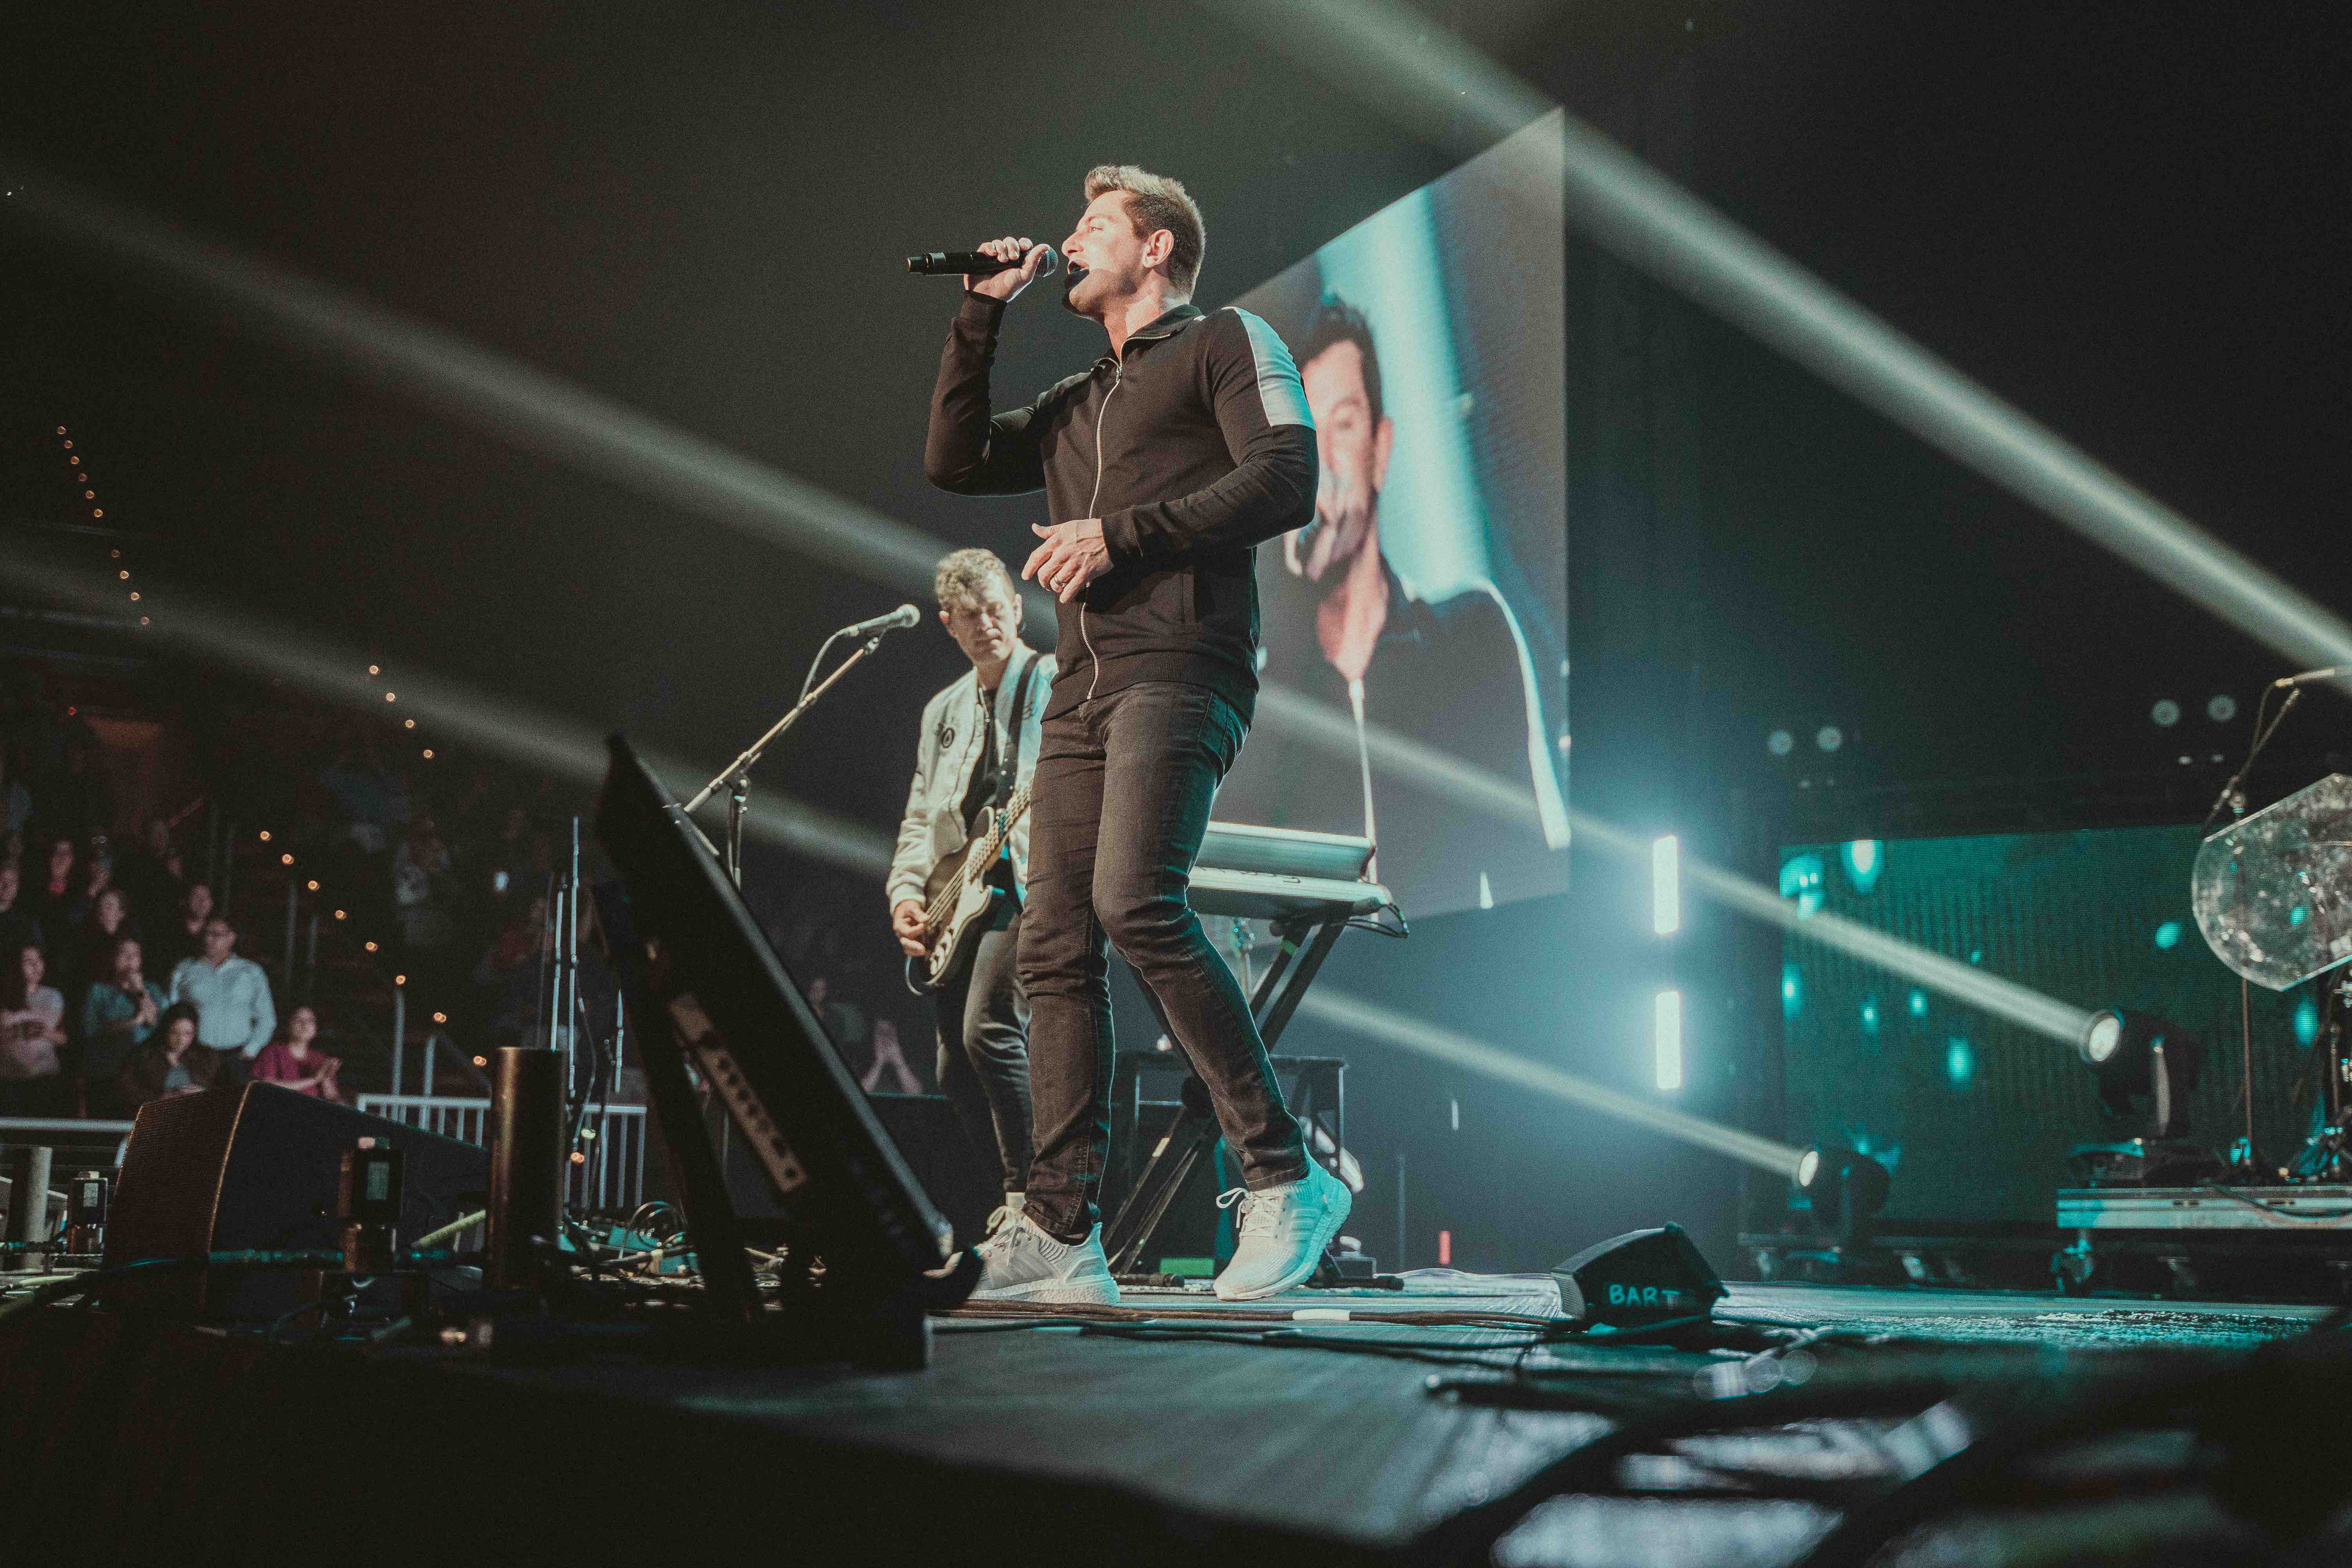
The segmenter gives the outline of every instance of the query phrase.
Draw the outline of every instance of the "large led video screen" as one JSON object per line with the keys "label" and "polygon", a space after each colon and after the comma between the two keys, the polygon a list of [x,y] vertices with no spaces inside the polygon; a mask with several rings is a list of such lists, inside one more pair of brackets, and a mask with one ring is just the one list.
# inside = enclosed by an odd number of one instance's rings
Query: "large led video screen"
{"label": "large led video screen", "polygon": [[[2222,1154],[2245,1127],[2240,982],[2203,942],[2190,907],[2190,868],[2201,838],[2189,826],[1788,846],[1781,851],[1780,890],[1804,911],[1832,910],[2087,1010],[2118,1005],[2158,1015],[2203,1046],[2203,1078],[2189,1100],[2191,1141]],[[1846,1142],[1889,1164],[1895,1174],[1886,1212],[1908,1219],[2052,1224],[2071,1148],[2130,1135],[2101,1116],[2095,1077],[2071,1047],[1966,1006],[1804,936],[1801,925],[1785,940],[1780,996],[1784,1023],[1784,1133],[1792,1144]],[[2275,1169],[2301,1150],[2319,1089],[2317,992],[2310,983],[2283,993],[2250,990],[2256,1143]]]}
{"label": "large led video screen", "polygon": [[1377,842],[1376,871],[1412,916],[1563,891],[1568,879],[1567,559],[1561,120],[1554,114],[1387,207],[1234,302],[1265,319],[1292,350],[1318,431],[1320,479],[1314,522],[1258,548],[1263,647],[1260,719],[1216,805],[1220,819],[1368,836]]}

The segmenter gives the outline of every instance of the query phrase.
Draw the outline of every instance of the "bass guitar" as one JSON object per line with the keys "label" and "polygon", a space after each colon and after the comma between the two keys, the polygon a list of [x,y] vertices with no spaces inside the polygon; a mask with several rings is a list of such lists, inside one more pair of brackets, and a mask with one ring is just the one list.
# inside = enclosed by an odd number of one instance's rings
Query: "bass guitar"
{"label": "bass guitar", "polygon": [[992,929],[1003,900],[1012,897],[1009,877],[996,872],[1012,829],[1029,808],[1032,790],[1024,785],[1001,807],[984,808],[971,842],[962,851],[941,858],[926,880],[923,939],[927,952],[906,959],[908,988],[919,994],[935,991],[957,979],[970,963],[980,936]]}

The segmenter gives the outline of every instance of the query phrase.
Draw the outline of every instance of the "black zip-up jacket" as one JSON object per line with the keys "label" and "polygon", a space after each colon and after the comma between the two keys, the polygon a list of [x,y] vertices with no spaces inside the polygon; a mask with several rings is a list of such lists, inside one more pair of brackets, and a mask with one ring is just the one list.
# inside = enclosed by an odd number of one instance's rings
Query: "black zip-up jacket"
{"label": "black zip-up jacket", "polygon": [[951,326],[933,396],[925,468],[931,483],[957,494],[1016,494],[1045,489],[1053,523],[1099,517],[1113,566],[1060,608],[1055,674],[1045,717],[1137,681],[1173,679],[1221,692],[1247,720],[1254,710],[1259,626],[1253,546],[1311,521],[1318,479],[1316,438],[1296,365],[1279,337],[1259,318],[1231,307],[1208,314],[1181,304],[1128,339],[1122,354],[1055,384],[1027,406],[992,416],[989,380],[1004,302],[967,292]]}

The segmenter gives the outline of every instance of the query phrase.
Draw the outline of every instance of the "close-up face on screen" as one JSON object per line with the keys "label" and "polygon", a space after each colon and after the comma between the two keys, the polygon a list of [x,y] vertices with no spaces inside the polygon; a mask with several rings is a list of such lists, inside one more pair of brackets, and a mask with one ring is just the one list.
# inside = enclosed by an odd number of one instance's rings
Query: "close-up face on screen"
{"label": "close-up face on screen", "polygon": [[1218,796],[1220,819],[1372,837],[1379,877],[1416,917],[1565,889],[1569,757],[1559,121],[1551,116],[1379,212],[1234,302],[1265,318],[1293,353],[1318,434],[1318,489],[1313,521],[1258,551],[1263,679],[1272,702],[1300,697],[1326,710],[1311,748],[1294,726],[1261,726]]}

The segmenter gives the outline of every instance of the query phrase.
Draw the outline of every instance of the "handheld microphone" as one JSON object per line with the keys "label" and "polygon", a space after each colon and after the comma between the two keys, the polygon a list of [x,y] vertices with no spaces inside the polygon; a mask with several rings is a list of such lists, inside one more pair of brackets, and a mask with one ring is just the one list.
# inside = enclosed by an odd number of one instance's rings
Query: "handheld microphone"
{"label": "handheld microphone", "polygon": [[836,636],[854,637],[877,637],[893,630],[914,628],[920,624],[920,614],[914,605],[906,603],[894,611],[844,627]]}
{"label": "handheld microphone", "polygon": [[1025,263],[1029,257],[1041,250],[1045,257],[1039,277],[1049,276],[1057,270],[1063,258],[1051,245],[1041,245],[1023,253],[1020,258],[1007,262],[977,251],[930,252],[907,257],[907,270],[915,275],[961,275],[983,276],[1017,268]]}
{"label": "handheld microphone", "polygon": [[2340,665],[2303,672],[2278,679],[2273,683],[2275,688],[2298,688],[2306,684],[2352,674],[2352,666]]}

